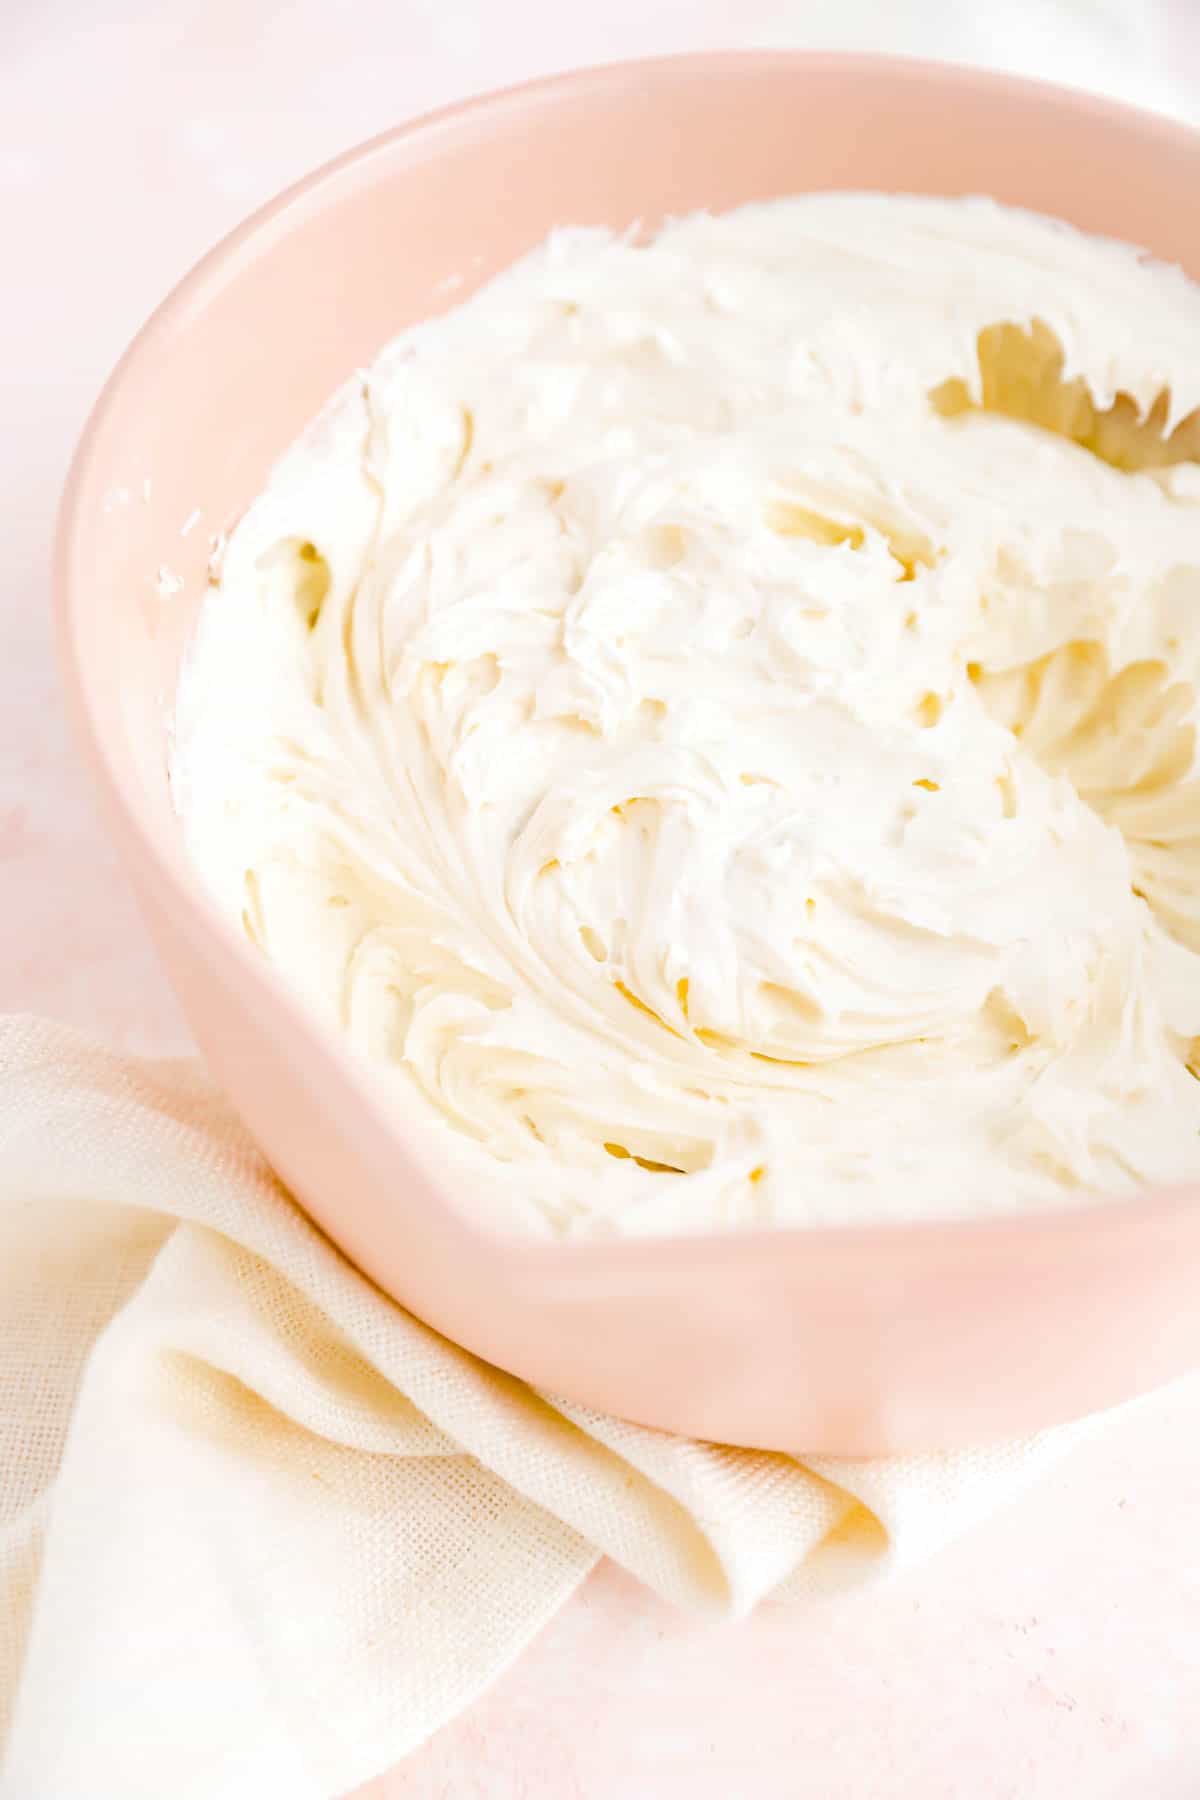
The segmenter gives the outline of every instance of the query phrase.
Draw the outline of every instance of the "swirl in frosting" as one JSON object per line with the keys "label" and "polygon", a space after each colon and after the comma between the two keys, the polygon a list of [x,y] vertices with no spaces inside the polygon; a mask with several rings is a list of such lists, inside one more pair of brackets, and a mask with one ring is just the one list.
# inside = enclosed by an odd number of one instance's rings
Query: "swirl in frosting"
{"label": "swirl in frosting", "polygon": [[677,1232],[721,1226],[995,1214],[1200,1175],[1200,810],[1196,741],[1200,606],[1200,289],[1130,249],[988,203],[817,194],[669,224],[650,244],[596,230],[563,231],[453,311],[405,333],[332,401],[233,531],[180,685],[173,781],[188,845],[220,902],[327,1019],[364,1051],[465,1202],[501,1222],[561,1234]]}

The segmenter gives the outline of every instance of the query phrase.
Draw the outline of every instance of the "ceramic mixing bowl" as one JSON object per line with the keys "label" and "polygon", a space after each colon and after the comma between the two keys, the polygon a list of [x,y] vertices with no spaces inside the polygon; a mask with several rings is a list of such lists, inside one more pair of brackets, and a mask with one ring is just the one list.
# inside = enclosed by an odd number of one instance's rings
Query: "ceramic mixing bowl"
{"label": "ceramic mixing bowl", "polygon": [[166,778],[179,658],[205,590],[208,535],[228,526],[261,486],[273,461],[342,379],[403,327],[457,299],[562,223],[618,226],[815,188],[988,194],[1146,245],[1200,277],[1200,137],[1180,127],[1069,92],[965,70],[852,56],[769,53],[672,59],[574,74],[456,107],[372,141],[301,182],[237,230],[185,279],[140,333],[99,400],[74,463],[60,523],[57,584],[65,689],[116,840],[203,1052],[273,1165],[314,1219],[389,1294],[453,1340],[551,1391],[661,1428],[748,1445],[849,1454],[944,1446],[1022,1432],[1134,1395],[1200,1361],[1200,1190],[1176,1190],[1004,1221],[751,1231],[716,1237],[565,1245],[517,1238],[442,1183],[424,1142],[400,1129],[351,1051],[315,1025],[274,971],[213,905],[185,856]]}

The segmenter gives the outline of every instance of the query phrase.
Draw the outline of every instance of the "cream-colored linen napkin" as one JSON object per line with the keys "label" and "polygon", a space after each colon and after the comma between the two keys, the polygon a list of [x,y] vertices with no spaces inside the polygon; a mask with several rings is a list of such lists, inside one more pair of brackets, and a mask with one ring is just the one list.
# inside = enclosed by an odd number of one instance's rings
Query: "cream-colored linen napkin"
{"label": "cream-colored linen napkin", "polygon": [[124,1060],[61,1028],[33,1020],[0,1020],[0,1742],[8,1729],[3,1800],[331,1799],[390,1765],[471,1700],[521,1649],[605,1553],[678,1605],[738,1616],[769,1594],[852,1583],[930,1551],[1013,1494],[1088,1429],[1080,1425],[986,1452],[847,1464],[719,1448],[633,1427],[537,1393],[459,1350],[388,1302],[328,1244],[274,1179],[197,1062]]}

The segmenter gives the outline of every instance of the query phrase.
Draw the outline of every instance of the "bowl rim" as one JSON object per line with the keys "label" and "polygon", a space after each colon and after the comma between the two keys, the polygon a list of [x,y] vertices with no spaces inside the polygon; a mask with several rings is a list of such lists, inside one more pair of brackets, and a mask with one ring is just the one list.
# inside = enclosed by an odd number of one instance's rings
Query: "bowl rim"
{"label": "bowl rim", "polygon": [[310,1012],[276,968],[253,953],[205,888],[198,871],[186,873],[168,856],[109,754],[80,647],[76,622],[86,604],[87,584],[77,551],[89,499],[97,489],[104,434],[130,375],[153,359],[247,252],[294,228],[308,210],[371,183],[377,163],[403,150],[435,152],[439,137],[475,132],[509,111],[586,92],[619,94],[658,75],[709,77],[756,71],[828,80],[889,76],[915,90],[958,89],[1056,108],[1125,132],[1133,131],[1200,158],[1200,130],[1172,117],[1043,79],[928,58],[843,51],[719,49],[604,62],[545,75],[457,100],[390,127],[341,152],[280,190],[214,243],[171,288],[135,333],[105,381],[87,416],[66,475],[53,535],[52,588],[59,667],[67,707],[107,815],[117,817],[132,840],[144,872],[161,892],[175,920],[196,935],[218,940],[247,983],[266,990],[289,1028],[306,1035],[354,1088],[356,1099],[404,1149],[444,1205],[443,1227],[463,1241],[482,1242],[511,1273],[552,1266],[568,1297],[573,1276],[593,1294],[598,1280],[654,1287],[664,1259],[680,1272],[727,1260],[733,1243],[761,1250],[803,1242],[830,1272],[888,1284],[941,1267],[947,1277],[1021,1249],[1039,1260],[1090,1253],[1105,1259],[1136,1228],[1139,1241],[1160,1233],[1170,1243],[1200,1204],[1200,1186],[1175,1185],[996,1216],[735,1227],[679,1234],[562,1240],[522,1233],[460,1203],[425,1151],[399,1124],[368,1077],[364,1060]]}

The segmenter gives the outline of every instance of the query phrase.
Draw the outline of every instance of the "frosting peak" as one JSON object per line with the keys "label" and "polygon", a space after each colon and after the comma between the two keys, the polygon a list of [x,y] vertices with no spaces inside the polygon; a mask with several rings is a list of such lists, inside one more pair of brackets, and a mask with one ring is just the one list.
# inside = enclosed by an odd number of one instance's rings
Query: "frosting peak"
{"label": "frosting peak", "polygon": [[752,1221],[822,1221],[995,1212],[1200,1174],[1200,1088],[1187,1068],[1200,1027],[1200,800],[1195,747],[1200,631],[1200,290],[1131,251],[992,204],[822,194],[672,223],[648,246],[596,231],[562,232],[451,314],[406,333],[330,404],[233,532],[180,690],[175,785],[187,840],[220,901],[390,1083],[397,1105],[437,1137],[449,1179],[480,1207],[552,1232],[689,1230]]}

